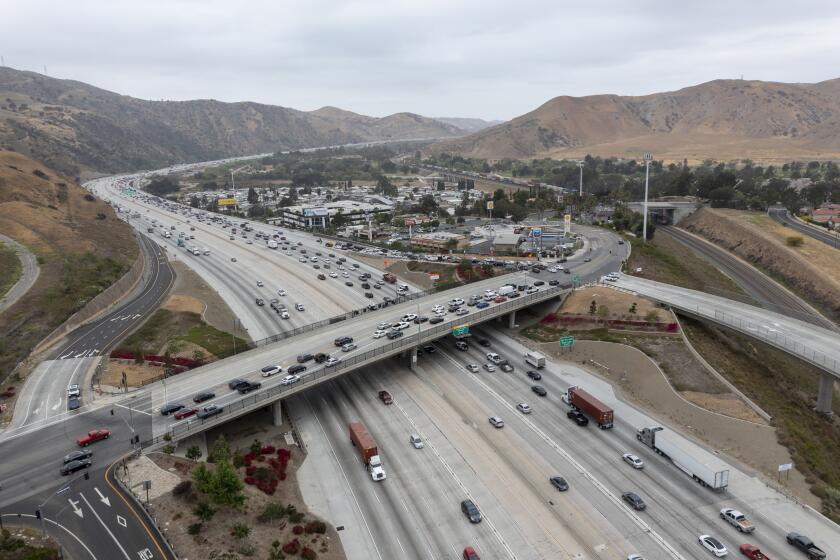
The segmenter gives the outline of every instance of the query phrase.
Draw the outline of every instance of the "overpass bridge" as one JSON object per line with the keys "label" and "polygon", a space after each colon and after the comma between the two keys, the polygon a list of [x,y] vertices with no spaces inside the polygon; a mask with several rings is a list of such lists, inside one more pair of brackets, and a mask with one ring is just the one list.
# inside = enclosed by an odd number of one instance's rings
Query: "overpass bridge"
{"label": "overpass bridge", "polygon": [[[521,296],[481,309],[469,306],[470,314],[463,316],[447,315],[442,323],[435,324],[425,323],[411,325],[399,339],[370,338],[380,322],[394,322],[403,315],[411,313],[430,315],[432,306],[439,304],[446,306],[448,300],[459,297],[466,299],[472,294],[498,288],[505,283],[532,284],[532,278],[526,273],[517,273],[458,287],[379,310],[358,315],[351,320],[332,323],[324,322],[317,328],[304,330],[297,334],[153,384],[111,404],[115,406],[148,414],[152,422],[151,431],[145,431],[141,448],[154,449],[199,433],[259,409],[271,406],[276,424],[281,422],[280,400],[318,384],[394,356],[404,356],[412,367],[417,362],[417,348],[451,334],[456,327],[477,325],[495,319],[507,321],[508,326],[513,327],[519,310],[565,296],[572,288],[571,284],[552,286],[544,285],[535,293],[520,292]],[[223,413],[204,419],[193,417],[181,421],[159,414],[163,403],[180,402],[191,406],[194,393],[213,390],[217,397],[211,402],[223,407]],[[319,352],[335,355],[343,360],[333,367],[311,363],[297,384],[282,385],[281,380],[289,366],[297,363],[296,355]],[[263,382],[262,388],[243,396],[229,389],[227,384],[233,377]],[[333,344],[339,336],[352,336],[359,349],[345,354]],[[260,377],[260,368],[272,364],[283,366],[283,373],[266,379]]]}
{"label": "overpass bridge", "polygon": [[613,287],[629,291],[665,304],[687,315],[710,321],[744,334],[784,351],[822,370],[819,385],[816,408],[817,412],[828,415],[832,415],[832,398],[835,381],[840,380],[840,336],[834,331],[758,307],[701,292],[622,274]]}
{"label": "overpass bridge", "polygon": [[[648,213],[653,218],[655,223],[659,223],[669,225],[675,224],[696,211],[696,210],[705,205],[699,201],[654,201],[648,200]],[[629,202],[628,207],[632,210],[641,213],[644,211],[644,201]]]}

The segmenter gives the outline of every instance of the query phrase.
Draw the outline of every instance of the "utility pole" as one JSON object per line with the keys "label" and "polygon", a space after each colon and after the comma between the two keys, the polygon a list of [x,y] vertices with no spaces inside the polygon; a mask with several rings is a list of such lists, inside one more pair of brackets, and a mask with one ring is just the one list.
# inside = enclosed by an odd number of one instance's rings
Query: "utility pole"
{"label": "utility pole", "polygon": [[649,166],[653,158],[652,153],[644,153],[643,159],[644,158],[646,168],[645,183],[644,205],[643,224],[643,242],[646,243],[647,237],[647,228],[648,206],[648,197],[649,175]]}
{"label": "utility pole", "polygon": [[580,169],[579,195],[582,199],[583,191],[582,189],[583,185],[583,170],[585,165],[585,161],[580,161],[579,160],[578,165]]}

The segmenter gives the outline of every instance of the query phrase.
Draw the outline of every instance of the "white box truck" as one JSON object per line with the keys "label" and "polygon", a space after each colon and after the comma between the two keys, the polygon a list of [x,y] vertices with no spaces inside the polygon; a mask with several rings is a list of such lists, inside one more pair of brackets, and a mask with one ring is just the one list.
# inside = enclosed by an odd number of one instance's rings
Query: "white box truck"
{"label": "white box truck", "polygon": [[700,453],[690,454],[679,446],[678,439],[674,434],[658,426],[641,428],[637,430],[637,439],[658,453],[671,460],[674,465],[691,477],[698,483],[718,491],[725,489],[728,485],[729,477],[729,470],[727,465],[701,449]]}
{"label": "white box truck", "polygon": [[541,368],[545,366],[545,356],[539,353],[530,351],[524,355],[525,362],[536,368]]}
{"label": "white box truck", "polygon": [[276,241],[272,239],[273,240],[269,240],[267,244],[268,248],[273,249],[277,249],[278,245]]}
{"label": "white box truck", "polygon": [[498,295],[504,296],[508,296],[509,295],[517,290],[516,286],[508,284],[501,286],[498,291]]}

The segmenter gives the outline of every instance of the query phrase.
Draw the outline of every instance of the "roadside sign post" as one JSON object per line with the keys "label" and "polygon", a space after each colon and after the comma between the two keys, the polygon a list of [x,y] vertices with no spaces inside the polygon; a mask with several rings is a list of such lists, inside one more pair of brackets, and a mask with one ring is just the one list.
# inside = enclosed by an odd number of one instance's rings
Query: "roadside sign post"
{"label": "roadside sign post", "polygon": [[793,463],[789,463],[785,464],[780,464],[778,467],[778,483],[781,479],[781,473],[786,471],[786,481],[790,480],[789,479],[789,474],[793,467]]}
{"label": "roadside sign post", "polygon": [[571,348],[575,341],[574,337],[570,336],[564,336],[559,339],[559,345],[562,351],[566,349],[571,349]]}
{"label": "roadside sign post", "polygon": [[579,275],[575,275],[573,278],[573,282],[574,286],[578,287],[581,285],[582,281],[581,277]]}

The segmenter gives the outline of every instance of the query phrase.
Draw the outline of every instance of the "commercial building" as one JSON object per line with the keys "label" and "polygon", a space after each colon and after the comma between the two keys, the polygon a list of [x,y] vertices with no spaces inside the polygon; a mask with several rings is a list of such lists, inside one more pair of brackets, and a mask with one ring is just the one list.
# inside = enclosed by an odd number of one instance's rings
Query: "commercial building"
{"label": "commercial building", "polygon": [[823,203],[820,207],[814,209],[812,216],[813,221],[820,223],[824,223],[831,222],[835,224],[840,223],[840,204]]}
{"label": "commercial building", "polygon": [[469,246],[469,240],[463,235],[447,232],[435,232],[431,233],[419,234],[412,236],[410,245],[414,246],[440,250],[463,250]]}
{"label": "commercial building", "polygon": [[330,226],[338,214],[342,214],[342,221],[341,226],[348,226],[366,224],[369,219],[375,221],[377,216],[381,214],[390,215],[392,209],[388,205],[372,204],[361,202],[343,200],[339,201],[328,202],[318,206],[310,206],[298,205],[281,208],[279,216],[271,222],[300,229],[324,229]]}

